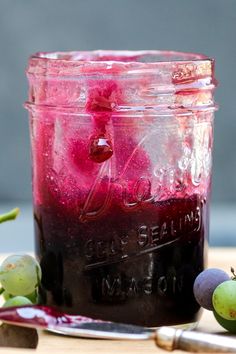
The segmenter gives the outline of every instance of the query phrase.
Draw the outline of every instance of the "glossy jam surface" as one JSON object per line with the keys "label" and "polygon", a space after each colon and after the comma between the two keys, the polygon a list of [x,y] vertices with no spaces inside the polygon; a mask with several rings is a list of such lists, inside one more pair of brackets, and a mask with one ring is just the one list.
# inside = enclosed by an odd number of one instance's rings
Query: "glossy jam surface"
{"label": "glossy jam surface", "polygon": [[208,199],[211,175],[213,100],[212,89],[214,85],[213,62],[201,56],[154,52],[120,53],[113,57],[111,52],[97,52],[93,53],[42,54],[31,57],[28,73],[30,86],[28,107],[30,115],[33,168],[33,185],[36,249],[43,271],[42,288],[42,300],[44,304],[56,306],[66,312],[102,319],[151,327],[189,323],[196,321],[198,317],[199,307],[194,299],[192,289],[194,280],[204,267],[206,241],[208,236]]}

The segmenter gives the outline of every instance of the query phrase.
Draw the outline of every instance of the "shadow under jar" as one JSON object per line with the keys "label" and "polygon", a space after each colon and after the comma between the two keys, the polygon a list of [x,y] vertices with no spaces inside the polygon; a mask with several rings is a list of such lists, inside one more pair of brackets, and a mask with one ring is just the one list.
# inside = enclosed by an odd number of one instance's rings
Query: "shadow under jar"
{"label": "shadow under jar", "polygon": [[29,97],[26,106],[29,111],[33,170],[33,191],[36,251],[43,273],[41,294],[43,303],[70,313],[79,314],[101,319],[154,327],[165,325],[191,324],[198,320],[199,307],[194,298],[192,289],[194,280],[204,267],[208,233],[208,209],[211,178],[214,104],[213,95],[215,85],[214,60],[199,54],[153,51],[97,51],[93,52],[72,52],[38,53],[30,57],[27,72],[29,83]]}

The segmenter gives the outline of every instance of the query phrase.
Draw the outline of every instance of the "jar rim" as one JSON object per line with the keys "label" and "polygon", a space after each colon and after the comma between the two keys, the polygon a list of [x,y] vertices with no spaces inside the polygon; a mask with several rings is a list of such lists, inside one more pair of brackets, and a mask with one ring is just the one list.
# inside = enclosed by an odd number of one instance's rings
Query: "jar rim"
{"label": "jar rim", "polygon": [[176,67],[181,66],[186,66],[191,65],[203,72],[207,72],[211,76],[214,65],[214,60],[206,55],[194,53],[173,51],[151,50],[132,51],[128,50],[98,50],[94,51],[72,51],[38,52],[30,56],[27,71],[28,74],[41,75],[63,76],[92,75],[113,75],[117,76],[130,75],[136,75],[144,73],[150,73],[154,74],[163,70],[168,71],[176,71]]}
{"label": "jar rim", "polygon": [[52,60],[55,61],[70,61],[79,63],[94,62],[103,62],[105,63],[110,62],[114,62],[128,64],[126,63],[145,64],[147,65],[152,64],[175,62],[197,61],[214,60],[211,58],[203,54],[197,53],[177,51],[157,50],[96,50],[92,51],[61,51],[41,52],[37,52],[31,55],[30,59]]}

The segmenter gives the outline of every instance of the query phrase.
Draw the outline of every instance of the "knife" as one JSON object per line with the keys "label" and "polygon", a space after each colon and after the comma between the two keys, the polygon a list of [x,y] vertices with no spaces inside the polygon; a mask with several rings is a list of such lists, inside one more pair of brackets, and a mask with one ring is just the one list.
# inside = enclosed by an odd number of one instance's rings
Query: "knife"
{"label": "knife", "polygon": [[27,306],[3,308],[0,309],[0,320],[4,322],[20,326],[43,329],[56,333],[68,336],[91,338],[137,340],[155,340],[157,346],[163,349],[170,351],[177,349],[194,352],[236,352],[236,339],[229,336],[225,336],[191,331],[169,327],[160,327],[157,329],[150,329],[139,326],[103,321],[81,316],[70,315],[58,312],[56,309],[49,307],[36,305],[34,306]]}
{"label": "knife", "polygon": [[137,340],[153,339],[158,347],[168,351],[172,351],[176,349],[193,352],[207,352],[211,353],[230,352],[236,352],[236,340],[228,336],[217,335],[200,332],[183,330],[184,329],[176,329],[172,327],[161,327],[155,330],[152,330],[137,326],[115,323],[99,322],[101,323],[86,323],[79,325],[75,325],[75,327],[67,327],[47,328],[51,331],[59,334],[79,337],[92,338]]}

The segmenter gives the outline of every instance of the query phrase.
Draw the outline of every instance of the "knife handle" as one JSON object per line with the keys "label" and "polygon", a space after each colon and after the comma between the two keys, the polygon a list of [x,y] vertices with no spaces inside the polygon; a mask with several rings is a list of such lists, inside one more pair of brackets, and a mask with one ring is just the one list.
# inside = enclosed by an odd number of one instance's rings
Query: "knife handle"
{"label": "knife handle", "polygon": [[189,331],[180,329],[176,329],[169,327],[162,327],[156,330],[156,342],[157,346],[168,351],[172,351],[176,349],[193,352],[215,352],[213,353],[222,352],[236,352],[236,339],[234,339],[229,336],[225,336],[205,333],[194,331]]}

